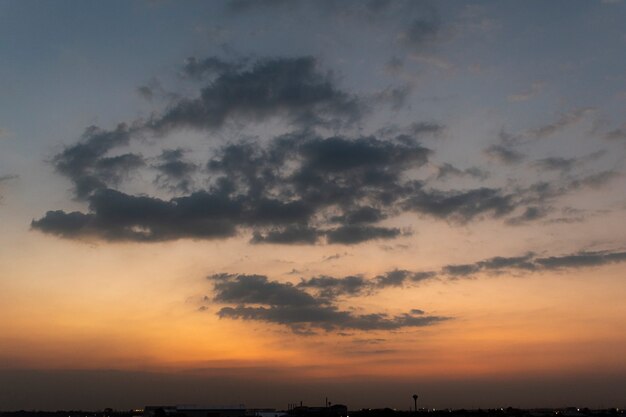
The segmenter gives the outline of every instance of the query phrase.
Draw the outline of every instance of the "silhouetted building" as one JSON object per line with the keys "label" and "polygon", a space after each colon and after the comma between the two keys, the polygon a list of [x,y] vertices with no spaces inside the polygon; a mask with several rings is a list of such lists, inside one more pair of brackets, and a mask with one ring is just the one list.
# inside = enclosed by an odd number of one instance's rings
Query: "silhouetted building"
{"label": "silhouetted building", "polygon": [[146,406],[144,409],[144,417],[246,417],[246,409],[243,405],[239,406],[207,407],[209,406],[178,405],[173,406]]}
{"label": "silhouetted building", "polygon": [[287,415],[287,413],[283,411],[278,411],[274,409],[248,409],[246,413],[247,417],[283,417]]}
{"label": "silhouetted building", "polygon": [[348,417],[348,410],[346,405],[336,404],[331,406],[325,407],[314,407],[300,406],[292,408],[288,412],[290,416],[303,417]]}

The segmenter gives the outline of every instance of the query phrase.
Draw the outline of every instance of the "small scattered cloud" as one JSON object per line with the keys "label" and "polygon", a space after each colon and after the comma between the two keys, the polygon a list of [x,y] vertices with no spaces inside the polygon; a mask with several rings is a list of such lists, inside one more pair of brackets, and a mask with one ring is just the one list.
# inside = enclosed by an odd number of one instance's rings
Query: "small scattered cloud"
{"label": "small scattered cloud", "polygon": [[537,96],[543,92],[544,84],[543,82],[533,82],[528,89],[515,94],[512,94],[507,97],[508,101],[513,102],[518,102],[527,101]]}
{"label": "small scattered cloud", "polygon": [[623,175],[619,172],[614,170],[607,170],[592,174],[580,178],[572,180],[569,186],[572,189],[576,189],[586,187],[594,189],[598,189],[605,186],[615,179],[620,177]]}
{"label": "small scattered cloud", "polygon": [[604,134],[604,138],[608,140],[617,141],[622,140],[626,140],[626,125],[624,125],[620,127],[609,131]]}
{"label": "small scattered cloud", "polygon": [[437,167],[438,170],[437,177],[438,180],[444,180],[455,177],[470,177],[481,181],[486,179],[490,176],[489,172],[479,168],[475,167],[468,168],[463,170],[459,169],[448,163],[445,163]]}
{"label": "small scattered cloud", "polygon": [[506,165],[510,165],[517,164],[521,163],[526,157],[526,155],[514,149],[513,147],[502,144],[495,144],[488,147],[483,152],[491,159]]}
{"label": "small scattered cloud", "polygon": [[545,138],[565,129],[581,121],[585,117],[595,111],[595,109],[590,107],[584,108],[574,109],[564,113],[561,113],[556,120],[547,124],[528,130],[527,135],[533,138],[538,139]]}
{"label": "small scattered cloud", "polygon": [[411,21],[407,28],[399,34],[399,39],[400,43],[412,49],[420,50],[424,47],[437,41],[441,35],[441,21],[433,9],[421,16],[417,17]]}
{"label": "small scattered cloud", "polygon": [[547,270],[560,269],[575,269],[601,266],[616,263],[626,262],[626,252],[620,251],[597,251],[593,252],[585,251],[581,251],[572,254],[546,257],[530,252],[525,255],[517,257],[496,257],[477,262],[472,264],[456,265],[447,265],[442,268],[442,273],[452,277],[459,277],[470,276],[480,272],[502,273],[506,271],[513,272],[539,272]]}
{"label": "small scattered cloud", "polygon": [[4,196],[3,195],[3,191],[4,185],[8,182],[15,180],[20,177],[16,175],[1,175],[0,178],[0,201],[1,203]]}
{"label": "small scattered cloud", "polygon": [[537,168],[541,170],[548,171],[558,171],[564,173],[571,171],[579,161],[575,158],[547,157],[549,158],[544,158],[534,161],[532,165]]}

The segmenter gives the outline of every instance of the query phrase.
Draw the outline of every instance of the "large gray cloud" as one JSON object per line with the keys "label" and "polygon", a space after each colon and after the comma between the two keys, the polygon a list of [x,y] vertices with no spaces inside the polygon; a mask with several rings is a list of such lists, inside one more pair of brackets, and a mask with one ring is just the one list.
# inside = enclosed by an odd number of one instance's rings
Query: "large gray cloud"
{"label": "large gray cloud", "polygon": [[515,197],[500,189],[485,188],[457,191],[441,191],[433,189],[423,190],[420,186],[404,204],[407,209],[437,217],[462,222],[466,222],[480,215],[489,214],[495,217],[501,217],[512,212],[516,208]]}
{"label": "large gray cloud", "polygon": [[[52,162],[58,172],[70,178],[74,184],[74,190],[77,198],[86,198],[96,190],[117,185],[121,178],[144,164],[141,154],[111,155],[110,152],[130,144],[133,138],[147,134],[165,135],[173,129],[188,128],[217,130],[230,121],[260,122],[272,117],[279,117],[302,128],[308,128],[320,124],[349,124],[359,119],[364,109],[363,102],[338,88],[330,74],[321,71],[315,59],[311,57],[279,58],[253,61],[227,62],[215,57],[204,59],[190,58],[182,69],[186,75],[208,84],[199,90],[198,97],[176,99],[168,109],[146,121],[138,120],[130,125],[122,123],[112,130],[106,130],[93,126],[87,128],[78,142],[66,148],[52,158]],[[171,174],[175,158],[181,159],[174,149],[162,155],[164,159],[158,167],[166,174]],[[209,73],[214,76],[210,80],[204,80]]]}
{"label": "large gray cloud", "polygon": [[78,212],[49,211],[43,218],[32,222],[32,227],[47,233],[70,238],[81,238],[96,237],[111,241],[126,240],[147,242],[169,240],[186,237],[200,239],[229,237],[235,234],[237,224],[233,221],[245,211],[242,202],[228,197],[217,192],[211,193],[200,192],[167,201],[152,197],[134,196],[109,189],[96,191],[89,199],[90,212],[86,214]]}
{"label": "large gray cloud", "polygon": [[[87,213],[52,211],[31,224],[36,229],[66,237],[94,236],[110,240],[156,241],[183,238],[221,238],[234,235],[239,227],[254,229],[253,243],[314,243],[324,235],[330,243],[354,244],[373,239],[389,239],[400,235],[399,229],[370,225],[384,220],[394,209],[394,205],[403,195],[402,175],[405,171],[423,166],[431,152],[416,141],[404,137],[395,141],[384,141],[369,136],[352,139],[337,136],[324,138],[304,133],[279,137],[266,147],[247,142],[226,145],[207,162],[206,169],[212,184],[209,188],[168,200],[146,196],[134,196],[106,187],[96,188],[86,197],[91,211]],[[159,172],[158,180],[184,190],[189,187],[191,173],[197,170],[196,166],[183,160],[182,150],[168,150],[163,152],[154,166]],[[101,157],[97,161],[107,161],[106,157]]]}
{"label": "large gray cloud", "polygon": [[134,169],[144,164],[141,155],[131,154],[111,157],[105,155],[113,149],[128,145],[135,129],[125,124],[120,124],[113,130],[107,131],[94,126],[87,128],[78,143],[68,147],[54,157],[52,161],[57,171],[71,179],[74,183],[75,193],[78,198],[84,198],[97,189],[118,183],[122,176]]}
{"label": "large gray cloud", "polygon": [[[52,211],[32,223],[33,228],[64,237],[94,237],[111,240],[158,241],[183,238],[212,239],[234,236],[240,229],[253,232],[252,243],[313,244],[324,238],[328,243],[355,244],[375,239],[391,239],[411,233],[383,224],[387,218],[405,212],[412,212],[456,223],[464,223],[483,218],[502,218],[512,225],[542,218],[549,214],[550,204],[558,197],[585,187],[598,188],[619,175],[612,170],[582,177],[571,177],[563,184],[537,183],[528,187],[502,188],[485,187],[443,191],[411,178],[419,168],[426,165],[432,152],[413,137],[404,134],[385,140],[370,136],[352,138],[344,136],[321,137],[310,132],[298,132],[277,137],[266,145],[248,141],[229,144],[217,150],[202,169],[184,158],[182,149],[165,150],[152,166],[158,171],[157,182],[183,192],[192,187],[194,172],[203,171],[210,186],[170,199],[131,195],[102,184],[118,181],[126,172],[128,166],[143,163],[143,159],[127,154],[111,157],[101,154],[111,145],[99,143],[109,136],[97,130],[83,142],[57,156],[59,168],[77,175],[77,186],[93,179],[97,183],[85,197],[90,206],[87,213]],[[122,127],[108,140],[114,143],[128,143],[128,129]]]}
{"label": "large gray cloud", "polygon": [[[293,123],[304,126],[323,124],[349,123],[358,119],[362,110],[361,105],[356,98],[338,89],[329,74],[320,71],[315,59],[311,57],[261,59],[250,66],[242,66],[228,65],[220,61],[211,66],[211,71],[219,74],[206,87],[202,88],[198,97],[181,99],[172,106],[162,115],[148,122],[148,127],[157,131],[166,131],[176,128],[218,129],[231,120],[250,120],[261,121],[274,116],[281,116]],[[189,60],[186,67],[188,73],[203,73],[207,71],[207,60],[198,62],[190,71]]]}
{"label": "large gray cloud", "polygon": [[[405,128],[391,127],[379,129],[376,135],[356,135],[340,128],[335,135],[319,125],[348,125],[362,115],[363,100],[339,89],[330,75],[322,71],[312,57],[282,58],[228,62],[214,57],[187,60],[183,72],[187,77],[204,85],[197,97],[176,99],[170,107],[146,121],[122,124],[110,131],[89,127],[78,142],[66,148],[51,159],[56,170],[73,181],[75,197],[88,202],[88,212],[48,211],[45,216],[32,222],[34,229],[68,238],[92,238],[149,242],[184,238],[201,239],[221,239],[245,232],[252,234],[251,242],[257,244],[313,244],[320,242],[350,245],[377,239],[392,239],[412,233],[384,223],[392,217],[408,211],[460,224],[485,218],[503,219],[506,224],[518,225],[548,216],[555,198],[585,187],[600,187],[619,174],[613,171],[600,172],[583,177],[567,176],[565,184],[538,183],[527,186],[485,187],[441,190],[420,177],[420,168],[428,164],[433,152],[418,141],[425,135],[438,136],[445,129],[441,124],[417,121]],[[165,135],[176,129],[192,128],[207,131],[219,130],[233,120],[251,125],[276,116],[291,125],[290,133],[271,138],[239,140],[212,147],[206,161],[190,161],[182,148],[163,148],[157,157],[147,158],[122,148],[145,142],[136,139],[150,135]],[[128,194],[126,186],[138,169],[143,178],[146,171],[154,173],[159,196]],[[477,168],[461,170],[444,161],[439,167],[438,180],[455,175],[482,181],[489,174]],[[564,159],[553,158],[535,162],[545,169],[564,169],[575,162]],[[558,127],[576,122],[586,111],[581,110],[557,123]],[[502,132],[500,136],[502,146],[513,147],[518,139]],[[517,158],[512,151],[499,151],[494,153],[510,163]]]}
{"label": "large gray cloud", "polygon": [[[338,308],[333,298],[322,296],[314,296],[305,291],[306,284],[296,285],[269,280],[266,276],[218,274],[208,278],[213,282],[214,295],[213,300],[218,303],[232,305],[221,308],[217,314],[221,318],[261,321],[288,326],[295,333],[309,334],[319,329],[327,331],[348,330],[367,331],[374,330],[385,331],[405,328],[429,326],[450,319],[446,317],[426,315],[422,310],[415,309],[400,315],[390,316],[384,313],[360,314]],[[351,285],[359,285],[359,277],[348,277],[343,279],[345,292],[350,290]],[[317,279],[316,283],[325,287],[327,278],[322,277]]]}
{"label": "large gray cloud", "polygon": [[221,318],[261,321],[284,325],[297,333],[307,334],[316,329],[322,329],[327,331],[346,330],[394,330],[407,327],[416,327],[432,325],[447,319],[441,316],[429,316],[419,309],[414,309],[405,314],[390,316],[382,313],[372,314],[359,314],[338,308],[344,298],[349,297],[369,296],[386,288],[413,286],[436,279],[460,279],[470,277],[478,273],[499,274],[532,273],[556,270],[573,270],[626,262],[626,251],[581,251],[569,254],[554,256],[540,256],[531,252],[520,256],[508,257],[498,256],[467,264],[452,264],[442,266],[439,271],[412,271],[396,269],[368,279],[361,275],[351,275],[343,277],[335,277],[326,275],[302,279],[296,284],[273,281],[262,275],[218,274],[208,277],[213,285],[213,302],[228,305],[219,309],[218,314]]}

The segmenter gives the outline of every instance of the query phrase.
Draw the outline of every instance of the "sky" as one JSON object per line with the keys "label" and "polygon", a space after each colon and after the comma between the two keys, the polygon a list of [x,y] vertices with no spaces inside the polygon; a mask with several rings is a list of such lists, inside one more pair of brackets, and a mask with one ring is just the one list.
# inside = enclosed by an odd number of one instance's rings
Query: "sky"
{"label": "sky", "polygon": [[194,404],[284,408],[288,403],[323,404],[325,396],[352,409],[387,406],[408,410],[417,392],[420,407],[625,407],[626,283],[626,1],[429,1],[389,0],[71,1],[0,0],[0,382],[0,410],[136,408],[151,404]]}

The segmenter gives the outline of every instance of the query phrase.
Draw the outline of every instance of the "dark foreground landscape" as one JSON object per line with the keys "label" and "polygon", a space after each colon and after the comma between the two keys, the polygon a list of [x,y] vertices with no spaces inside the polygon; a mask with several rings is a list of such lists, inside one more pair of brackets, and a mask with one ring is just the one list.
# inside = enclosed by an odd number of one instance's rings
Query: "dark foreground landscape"
{"label": "dark foreground landscape", "polygon": [[418,412],[387,408],[373,409],[349,410],[346,406],[337,404],[326,407],[291,406],[286,410],[264,409],[248,409],[242,406],[238,407],[223,407],[215,408],[191,406],[151,406],[140,409],[124,411],[108,409],[97,411],[69,410],[47,411],[28,411],[24,410],[5,412],[0,412],[0,417],[171,417],[308,417],[454,417],[549,417],[620,416],[624,415],[624,410],[618,408],[596,409],[570,407],[553,409],[549,408],[527,409],[508,408],[488,409],[419,409]]}

